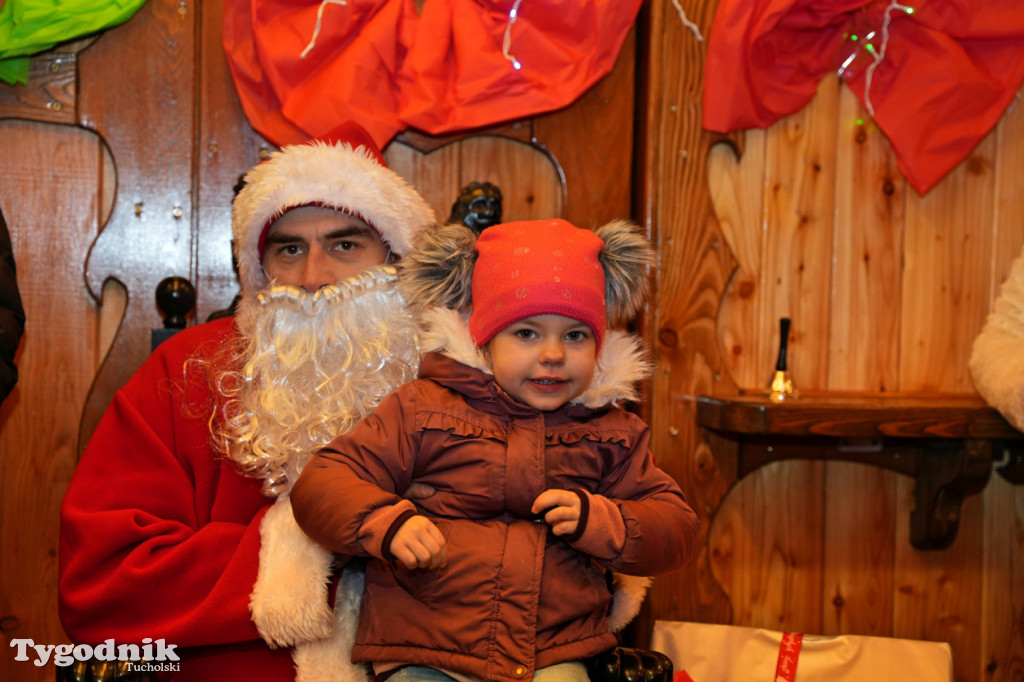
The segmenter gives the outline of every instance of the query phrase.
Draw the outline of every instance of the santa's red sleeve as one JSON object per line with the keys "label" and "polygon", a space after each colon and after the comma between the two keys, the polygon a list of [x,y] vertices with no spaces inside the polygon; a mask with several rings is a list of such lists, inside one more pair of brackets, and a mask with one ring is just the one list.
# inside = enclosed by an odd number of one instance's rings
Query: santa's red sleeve
{"label": "santa's red sleeve", "polygon": [[186,330],[164,342],[119,392],[102,418],[72,478],[61,509],[60,543],[59,608],[64,629],[76,642],[95,643],[112,637],[120,644],[161,638],[182,648],[259,640],[249,614],[249,597],[257,576],[261,520],[270,502],[260,493],[260,481],[239,477],[232,464],[212,451],[207,423],[211,406],[208,381],[198,372],[183,373],[188,350],[207,342],[223,343],[232,321],[228,319]]}

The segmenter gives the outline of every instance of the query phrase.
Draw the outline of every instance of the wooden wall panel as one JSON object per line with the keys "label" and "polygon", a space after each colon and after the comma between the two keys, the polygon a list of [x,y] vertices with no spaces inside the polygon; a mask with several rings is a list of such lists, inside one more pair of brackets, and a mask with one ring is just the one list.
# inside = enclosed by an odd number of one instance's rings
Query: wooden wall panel
{"label": "wooden wall panel", "polygon": [[967,364],[971,345],[988,310],[992,241],[995,138],[990,134],[970,156],[923,198],[914,193],[908,195],[903,251],[905,265],[901,293],[903,303],[901,327],[900,389],[957,393],[974,391]]}
{"label": "wooden wall panel", "polygon": [[1023,252],[1024,246],[1024,153],[1019,152],[1024,148],[1024,108],[1019,97],[1006,113],[994,132],[996,149],[994,168],[995,192],[994,218],[992,223],[993,233],[990,298],[994,299],[1007,275],[1013,260]]}
{"label": "wooden wall panel", "polygon": [[[836,116],[835,215],[832,246],[831,306],[827,389],[882,391],[898,389],[898,371],[903,195],[907,184],[896,169],[886,140],[848,88],[839,88]],[[856,464],[833,462],[826,464],[825,487],[825,544],[824,619],[825,631],[873,635],[891,634],[893,607],[893,580],[896,473]]]}
{"label": "wooden wall panel", "polygon": [[[974,392],[967,366],[971,345],[1010,265],[1024,244],[1021,161],[1024,157],[1024,113],[1013,108],[965,162],[923,198],[900,175],[888,141],[848,90],[827,78],[812,105],[766,129],[719,137],[701,131],[699,115],[704,58],[670,4],[653,3],[647,16],[646,169],[641,189],[664,249],[654,320],[648,329],[659,361],[649,408],[656,446],[711,530],[702,530],[704,546],[690,568],[657,580],[645,617],[720,622],[830,634],[847,633],[943,640],[953,644],[956,680],[1017,680],[1022,670],[1020,571],[1024,549],[1020,513],[1024,491],[994,476],[983,494],[966,499],[957,539],[947,550],[917,551],[908,542],[915,481],[906,476],[858,464],[830,462],[813,475],[802,462],[778,462],[737,481],[736,442],[696,427],[689,403],[697,394],[726,395],[738,389],[763,390],[777,346],[777,317],[789,313],[794,325],[788,358],[797,387],[839,390]],[[679,6],[707,38],[715,3],[682,0]],[[714,340],[702,335],[714,293],[720,295]],[[782,605],[789,586],[800,584],[802,603],[789,609]],[[807,244],[801,224],[824,224],[825,235]]]}
{"label": "wooden wall panel", "polygon": [[722,342],[723,357],[729,373],[740,386],[760,386],[770,379],[769,371],[773,366],[771,339],[759,333],[760,314],[764,289],[762,279],[765,231],[764,172],[765,136],[762,131],[752,131],[745,137],[741,150],[728,143],[715,144],[708,152],[708,181],[715,214],[718,218],[724,239],[737,260],[737,266],[721,304],[717,320],[717,333]]}
{"label": "wooden wall panel", "polygon": [[711,533],[710,543],[714,550],[714,574],[733,603],[733,624],[789,630],[821,631],[822,605],[822,509],[821,480],[825,464],[818,462],[785,463],[770,464],[747,477],[722,506]]}
{"label": "wooden wall panel", "polygon": [[831,462],[826,465],[825,484],[824,523],[823,607],[822,632],[885,636],[891,634],[894,604],[893,569],[895,561],[895,525],[900,522],[906,523],[906,517],[896,517],[896,473],[856,463]]}
{"label": "wooden wall panel", "polygon": [[227,308],[238,290],[237,278],[232,268],[231,209],[235,185],[240,175],[256,164],[270,146],[246,122],[237,96],[231,84],[227,63],[221,52],[223,2],[199,2],[189,6],[188,12],[199,13],[196,57],[197,127],[192,144],[194,151],[191,184],[195,199],[195,210],[191,216],[192,228],[202,239],[197,241],[189,276],[198,291],[194,321],[205,321],[212,312]]}
{"label": "wooden wall panel", "polygon": [[503,221],[564,215],[564,203],[557,168],[545,153],[533,146],[507,137],[491,135],[454,140],[426,154],[398,140],[387,147],[385,157],[390,167],[407,179],[420,191],[442,221],[447,219],[461,188],[473,181],[493,183],[501,189],[503,197]]}
{"label": "wooden wall panel", "polygon": [[[778,349],[780,317],[792,319],[788,357],[788,366],[798,387],[819,388],[827,385],[831,278],[832,264],[827,255],[831,252],[834,197],[834,183],[829,172],[835,165],[835,119],[839,84],[826,79],[819,89],[818,95],[810,105],[767,131],[766,169],[766,202],[767,222],[763,272],[764,302],[758,332],[761,337],[773,339],[772,347]],[[774,361],[763,369],[763,387],[770,381]]]}
{"label": "wooden wall panel", "polygon": [[954,654],[954,672],[956,682],[969,682],[976,679],[977,663],[980,659],[983,573],[981,524],[983,498],[975,495],[966,499],[961,512],[960,529],[952,546],[942,551],[919,551],[910,546],[907,519],[913,506],[913,481],[901,476],[898,480],[898,500],[895,545],[894,577],[895,591],[892,636],[951,643]]}
{"label": "wooden wall panel", "polygon": [[896,167],[886,139],[848,88],[841,88],[836,140],[837,148],[835,179],[834,267],[832,286],[832,306],[839,314],[831,315],[828,389],[837,390],[890,391],[899,389],[899,331],[900,327],[904,198],[908,185]]}
{"label": "wooden wall panel", "polygon": [[80,55],[76,123],[97,132],[109,148],[116,174],[116,187],[112,211],[90,252],[86,270],[86,285],[97,300],[108,278],[122,283],[128,295],[122,326],[125,333],[119,333],[87,399],[88,407],[83,413],[81,449],[116,389],[139,367],[149,352],[149,330],[161,323],[154,296],[157,283],[171,275],[193,278],[192,264],[197,224],[193,218],[195,194],[193,187],[196,52],[195,37],[197,22],[194,6],[172,0],[146,2],[128,22],[110,30]]}
{"label": "wooden wall panel", "polygon": [[[1,645],[8,653],[10,639],[27,637],[46,644],[66,641],[56,615],[58,508],[77,460],[78,415],[99,364],[98,311],[86,292],[81,269],[89,245],[97,233],[100,209],[96,192],[102,165],[101,142],[96,135],[79,129],[35,122],[0,120],[0,142],[6,153],[0,172],[0,204],[11,232],[26,320],[25,332],[16,358],[20,374],[19,382],[0,408],[0,465],[5,473],[0,494],[0,619]],[[12,655],[0,656],[0,680],[52,679],[52,671],[12,662]]]}
{"label": "wooden wall panel", "polygon": [[[655,349],[656,369],[643,410],[652,427],[651,447],[661,465],[677,479],[702,521],[699,538],[701,553],[685,568],[655,581],[634,636],[644,641],[654,618],[682,618],[711,622],[730,622],[733,607],[715,576],[712,561],[723,548],[708,545],[711,528],[709,515],[727,493],[730,462],[695,427],[696,395],[736,389],[726,370],[717,335],[717,316],[722,295],[737,265],[714,216],[707,174],[708,148],[719,139],[700,130],[702,42],[679,19],[675,8],[665,1],[646,4],[645,44],[642,100],[638,124],[644,135],[637,177],[638,208],[661,254],[655,281],[656,296],[643,328]],[[679,7],[706,33],[715,4],[683,0]]]}
{"label": "wooden wall panel", "polygon": [[1024,542],[1024,496],[1020,489],[995,476],[984,492],[984,559],[981,565],[983,580],[980,617],[981,651],[974,670],[966,669],[973,679],[989,682],[1013,682],[1024,679],[1024,604],[1024,560],[1020,548]]}

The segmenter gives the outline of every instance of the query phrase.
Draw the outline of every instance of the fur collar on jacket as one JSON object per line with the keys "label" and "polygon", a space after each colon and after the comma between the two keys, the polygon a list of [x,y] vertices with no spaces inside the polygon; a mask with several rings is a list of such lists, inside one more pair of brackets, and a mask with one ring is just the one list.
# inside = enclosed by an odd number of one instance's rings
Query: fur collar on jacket
{"label": "fur collar on jacket", "polygon": [[[572,402],[590,408],[617,406],[640,399],[638,384],[651,374],[651,366],[641,339],[635,335],[619,331],[609,331],[598,355],[593,381],[586,391]],[[461,363],[489,374],[493,374],[482,351],[474,345],[468,326],[468,314],[437,306],[424,312],[423,317],[422,347],[425,352],[437,351]]]}

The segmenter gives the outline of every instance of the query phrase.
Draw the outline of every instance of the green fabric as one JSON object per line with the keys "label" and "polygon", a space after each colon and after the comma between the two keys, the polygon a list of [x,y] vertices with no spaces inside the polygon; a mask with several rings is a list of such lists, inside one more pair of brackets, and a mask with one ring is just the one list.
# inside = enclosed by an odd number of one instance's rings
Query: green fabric
{"label": "green fabric", "polygon": [[30,56],[50,49],[59,43],[70,40],[120,24],[128,20],[141,7],[145,0],[7,0],[0,5],[0,78],[10,84],[26,83]]}

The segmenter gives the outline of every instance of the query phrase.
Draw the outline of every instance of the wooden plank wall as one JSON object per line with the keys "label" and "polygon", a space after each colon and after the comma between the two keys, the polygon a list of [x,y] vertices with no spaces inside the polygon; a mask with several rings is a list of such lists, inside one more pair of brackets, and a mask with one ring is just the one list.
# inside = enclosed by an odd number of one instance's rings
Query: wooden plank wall
{"label": "wooden plank wall", "polygon": [[[649,407],[656,449],[704,517],[704,551],[689,569],[658,580],[647,608],[647,626],[653,618],[720,622],[812,633],[881,635],[951,642],[957,682],[1021,680],[1024,673],[1024,491],[994,474],[983,494],[967,499],[957,540],[945,551],[917,551],[909,545],[908,524],[913,502],[913,480],[894,473],[850,463],[784,462],[764,467],[726,491],[727,446],[696,427],[694,396],[767,387],[779,344],[778,318],[792,318],[789,365],[798,388],[974,393],[967,365],[971,344],[1012,261],[1024,245],[1024,106],[1016,106],[955,171],[923,198],[903,180],[886,140],[851,93],[834,78],[824,80],[812,105],[766,129],[719,139],[700,130],[703,48],[669,2],[650,4],[647,27],[646,174],[639,188],[651,231],[658,236],[662,253],[657,302],[647,327],[657,344],[658,366]],[[691,0],[680,6],[707,36],[716,3]]]}

